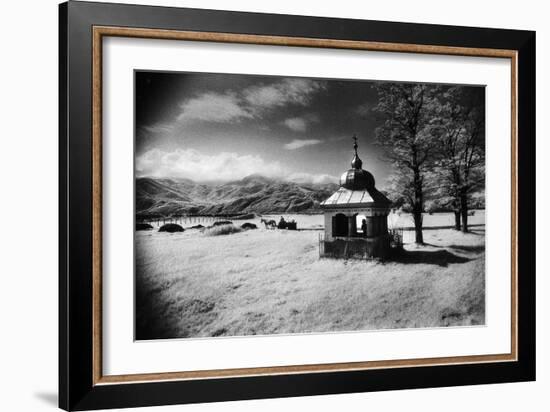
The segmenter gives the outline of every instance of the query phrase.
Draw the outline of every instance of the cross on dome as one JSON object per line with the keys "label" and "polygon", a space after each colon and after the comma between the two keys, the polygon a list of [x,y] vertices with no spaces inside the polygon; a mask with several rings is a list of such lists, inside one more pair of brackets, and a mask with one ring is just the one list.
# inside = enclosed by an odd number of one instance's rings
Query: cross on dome
{"label": "cross on dome", "polygon": [[353,146],[355,151],[355,154],[353,158],[351,163],[351,167],[354,169],[362,169],[362,161],[359,157],[357,151],[358,148],[357,139],[356,135],[354,134],[352,138],[353,138],[354,142]]}

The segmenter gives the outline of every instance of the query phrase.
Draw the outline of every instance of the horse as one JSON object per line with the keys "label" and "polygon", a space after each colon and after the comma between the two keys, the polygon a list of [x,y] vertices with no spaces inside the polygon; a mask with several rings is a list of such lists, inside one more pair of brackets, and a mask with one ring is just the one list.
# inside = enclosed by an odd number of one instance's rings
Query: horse
{"label": "horse", "polygon": [[264,224],[266,229],[275,229],[277,226],[277,224],[275,220],[271,220],[261,219],[261,223],[263,223]]}

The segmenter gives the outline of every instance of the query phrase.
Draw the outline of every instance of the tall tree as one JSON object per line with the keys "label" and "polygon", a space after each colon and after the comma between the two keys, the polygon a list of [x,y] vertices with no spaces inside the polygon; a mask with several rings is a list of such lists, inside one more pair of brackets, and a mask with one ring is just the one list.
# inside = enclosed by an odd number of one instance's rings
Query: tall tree
{"label": "tall tree", "polygon": [[468,210],[471,194],[484,185],[485,167],[484,120],[484,106],[482,90],[467,89],[463,87],[452,87],[438,97],[439,103],[436,107],[436,114],[432,120],[432,131],[437,138],[435,140],[438,157],[435,175],[442,190],[453,198],[452,202],[455,213],[455,226],[464,232],[468,232]]}
{"label": "tall tree", "polygon": [[431,120],[433,116],[435,100],[434,96],[439,88],[435,86],[407,83],[381,83],[376,86],[379,99],[374,109],[383,119],[383,124],[376,129],[376,142],[384,148],[385,156],[394,165],[393,186],[410,204],[413,216],[415,229],[415,242],[420,244],[424,243],[423,239],[422,222],[424,202],[425,176],[432,166],[432,155],[434,135],[431,131]]}

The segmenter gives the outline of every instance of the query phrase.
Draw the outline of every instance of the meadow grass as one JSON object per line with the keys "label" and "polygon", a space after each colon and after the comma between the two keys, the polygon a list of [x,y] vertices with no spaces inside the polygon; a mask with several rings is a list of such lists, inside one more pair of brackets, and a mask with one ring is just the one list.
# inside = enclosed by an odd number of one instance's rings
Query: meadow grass
{"label": "meadow grass", "polygon": [[477,228],[471,233],[465,234],[449,229],[425,230],[425,246],[405,245],[405,252],[393,261],[384,262],[328,259],[320,259],[318,251],[318,231],[255,230],[236,233],[225,236],[203,236],[197,230],[180,233],[136,232],[136,338],[142,339],[300,333],[426,327],[478,325],[485,323],[485,260],[484,229]]}

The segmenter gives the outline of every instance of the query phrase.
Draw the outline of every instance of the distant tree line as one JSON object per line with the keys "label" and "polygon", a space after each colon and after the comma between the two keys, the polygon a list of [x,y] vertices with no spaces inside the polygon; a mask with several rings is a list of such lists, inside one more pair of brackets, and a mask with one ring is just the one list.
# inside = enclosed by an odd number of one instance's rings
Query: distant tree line
{"label": "distant tree line", "polygon": [[479,87],[450,86],[406,83],[378,83],[376,87],[379,99],[373,110],[379,116],[382,123],[376,130],[376,143],[383,147],[386,159],[392,163],[395,171],[391,177],[391,190],[395,201],[411,211],[414,221],[416,243],[423,243],[422,218],[427,207],[453,209],[455,217],[455,229],[468,232],[468,211],[473,203],[479,204],[479,199],[473,199],[471,194],[484,189],[485,169],[485,126],[484,89]]}

